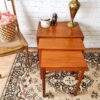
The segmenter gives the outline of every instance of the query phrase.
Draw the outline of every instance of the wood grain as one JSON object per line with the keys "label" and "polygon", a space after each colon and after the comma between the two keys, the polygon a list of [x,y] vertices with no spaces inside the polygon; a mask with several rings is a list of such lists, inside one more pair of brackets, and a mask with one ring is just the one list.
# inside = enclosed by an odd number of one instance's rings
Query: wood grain
{"label": "wood grain", "polygon": [[40,38],[39,40],[38,49],[41,50],[73,50],[71,51],[76,50],[84,51],[85,49],[84,45],[81,39],[77,38],[72,39],[58,38],[60,39],[54,38],[56,39],[52,38],[44,38],[46,39]]}
{"label": "wood grain", "polygon": [[67,22],[58,22],[57,26],[52,26],[48,28],[42,28],[39,23],[37,35],[38,40],[40,38],[79,38],[84,39],[83,33],[82,32],[78,23],[76,24],[78,25],[72,28],[70,28],[67,26]]}
{"label": "wood grain", "polygon": [[[79,69],[82,68],[80,69],[87,67],[86,61],[84,59],[83,55],[81,51],[51,51],[43,50],[41,53],[41,61],[40,66],[43,68],[49,69],[56,70],[56,68],[63,70],[66,70],[68,68],[70,70],[77,70],[79,67]],[[66,69],[63,69],[64,68]]]}

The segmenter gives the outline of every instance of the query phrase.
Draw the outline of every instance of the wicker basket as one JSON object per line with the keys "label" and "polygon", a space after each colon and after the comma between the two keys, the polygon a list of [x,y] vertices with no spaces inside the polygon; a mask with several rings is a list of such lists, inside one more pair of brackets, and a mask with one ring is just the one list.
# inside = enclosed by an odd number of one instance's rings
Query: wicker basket
{"label": "wicker basket", "polygon": [[16,33],[17,33],[16,26],[17,26],[16,23],[16,19],[15,17],[14,21],[8,24],[0,25],[0,41],[3,42],[9,42],[15,39]]}

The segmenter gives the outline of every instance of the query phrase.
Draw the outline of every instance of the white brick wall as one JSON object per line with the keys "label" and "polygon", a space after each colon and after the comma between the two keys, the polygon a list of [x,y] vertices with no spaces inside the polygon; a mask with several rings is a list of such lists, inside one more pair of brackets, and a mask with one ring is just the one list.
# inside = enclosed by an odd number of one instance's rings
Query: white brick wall
{"label": "white brick wall", "polygon": [[[51,17],[52,15],[52,13],[56,12],[58,15],[59,16],[58,21],[65,21],[70,20],[68,5],[68,3],[72,0],[15,0],[15,3],[17,11],[18,18],[20,26],[21,31],[27,40],[28,42],[30,47],[34,47],[37,46],[36,43],[36,32],[39,20],[44,16]],[[85,37],[84,43],[87,48],[100,48],[100,0],[79,0],[81,4],[81,6],[76,16],[75,21],[78,21],[80,25],[82,30]],[[8,2],[7,0],[8,6],[9,4],[9,9],[11,9],[9,0]],[[0,4],[1,9],[3,6],[3,4],[1,2]],[[0,1],[0,2],[4,1],[2,0]]]}

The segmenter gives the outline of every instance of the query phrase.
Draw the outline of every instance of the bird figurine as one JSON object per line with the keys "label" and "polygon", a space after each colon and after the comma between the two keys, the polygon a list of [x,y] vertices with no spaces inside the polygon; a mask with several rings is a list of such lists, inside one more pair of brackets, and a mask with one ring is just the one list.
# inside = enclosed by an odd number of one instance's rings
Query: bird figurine
{"label": "bird figurine", "polygon": [[57,17],[58,19],[57,13],[53,13],[52,18],[50,25],[53,26],[57,25]]}

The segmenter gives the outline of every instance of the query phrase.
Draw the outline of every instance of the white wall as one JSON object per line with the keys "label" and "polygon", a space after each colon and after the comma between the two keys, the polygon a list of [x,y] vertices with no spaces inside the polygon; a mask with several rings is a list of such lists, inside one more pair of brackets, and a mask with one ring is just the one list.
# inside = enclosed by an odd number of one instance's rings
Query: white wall
{"label": "white wall", "polygon": [[[58,21],[66,21],[70,20],[68,5],[68,3],[72,0],[15,0],[15,3],[17,11],[18,18],[20,26],[21,31],[27,40],[29,44],[30,47],[36,47],[36,33],[38,25],[39,20],[44,16],[49,17],[53,16],[52,15],[52,13],[56,12],[58,15]],[[81,6],[76,16],[75,21],[78,21],[80,25],[82,30],[85,37],[84,43],[87,48],[100,48],[100,0],[79,0],[81,4]],[[9,9],[11,8],[10,5],[9,1],[7,1],[8,5],[9,5]],[[2,3],[1,3],[0,3],[1,8],[3,7]],[[2,0],[0,1],[0,2],[4,1]]]}

